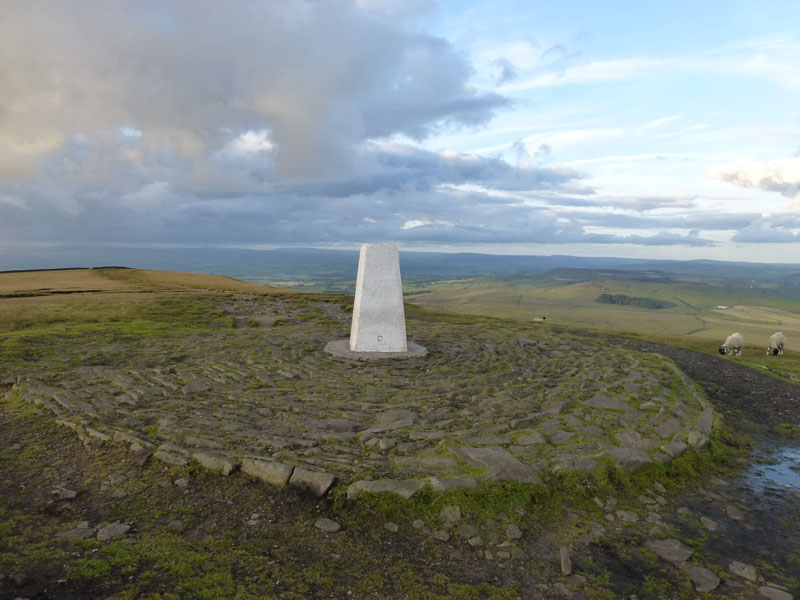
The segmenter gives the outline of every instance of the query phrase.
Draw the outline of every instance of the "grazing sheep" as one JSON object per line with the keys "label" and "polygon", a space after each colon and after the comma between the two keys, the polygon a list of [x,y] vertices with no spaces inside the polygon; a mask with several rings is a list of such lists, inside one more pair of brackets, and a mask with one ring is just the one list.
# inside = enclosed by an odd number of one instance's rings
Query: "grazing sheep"
{"label": "grazing sheep", "polygon": [[743,345],[743,337],[739,331],[728,336],[719,349],[719,353],[722,355],[729,355],[734,354],[740,357]]}
{"label": "grazing sheep", "polygon": [[782,355],[785,347],[786,340],[785,336],[783,332],[776,332],[769,338],[767,350],[766,354],[768,355],[772,354],[773,356]]}
{"label": "grazing sheep", "polygon": [[536,322],[544,322],[546,319],[545,315],[541,317],[533,317],[532,320]]}

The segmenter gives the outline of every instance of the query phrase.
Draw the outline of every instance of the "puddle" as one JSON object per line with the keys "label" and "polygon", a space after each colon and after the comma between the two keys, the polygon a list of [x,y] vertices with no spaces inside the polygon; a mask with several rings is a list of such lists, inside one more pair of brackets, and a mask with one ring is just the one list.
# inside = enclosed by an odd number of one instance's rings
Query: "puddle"
{"label": "puddle", "polygon": [[760,453],[754,457],[754,461],[742,475],[741,484],[757,495],[781,495],[788,492],[800,490],[800,447],[794,446],[777,446],[764,453]]}

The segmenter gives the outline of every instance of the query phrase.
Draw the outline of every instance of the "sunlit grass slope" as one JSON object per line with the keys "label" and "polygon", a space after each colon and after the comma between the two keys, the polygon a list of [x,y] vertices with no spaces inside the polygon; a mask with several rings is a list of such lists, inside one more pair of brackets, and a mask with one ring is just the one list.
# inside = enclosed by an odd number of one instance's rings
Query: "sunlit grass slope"
{"label": "sunlit grass slope", "polygon": [[192,313],[191,300],[201,296],[221,292],[236,292],[252,294],[274,294],[291,293],[286,290],[244,282],[224,276],[129,269],[77,269],[71,270],[0,273],[0,332],[45,328],[69,325],[108,323],[128,323],[148,318],[156,318],[165,322],[181,320],[181,315]]}

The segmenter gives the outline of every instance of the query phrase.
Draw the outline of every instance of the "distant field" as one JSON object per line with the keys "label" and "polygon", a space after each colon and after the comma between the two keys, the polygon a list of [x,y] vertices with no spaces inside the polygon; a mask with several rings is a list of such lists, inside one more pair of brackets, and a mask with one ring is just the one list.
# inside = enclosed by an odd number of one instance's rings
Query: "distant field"
{"label": "distant field", "polygon": [[[407,288],[407,301],[432,309],[469,314],[524,320],[546,317],[546,324],[632,333],[648,337],[711,340],[717,343],[736,330],[742,333],[748,346],[766,348],[767,339],[774,331],[783,330],[789,340],[800,340],[800,301],[694,283],[601,279],[574,282],[544,274],[530,277],[484,277],[462,280],[444,281]],[[595,300],[603,293],[662,300],[674,304],[671,308],[651,309],[615,304],[601,304]],[[734,307],[726,309],[714,308],[722,305]]]}

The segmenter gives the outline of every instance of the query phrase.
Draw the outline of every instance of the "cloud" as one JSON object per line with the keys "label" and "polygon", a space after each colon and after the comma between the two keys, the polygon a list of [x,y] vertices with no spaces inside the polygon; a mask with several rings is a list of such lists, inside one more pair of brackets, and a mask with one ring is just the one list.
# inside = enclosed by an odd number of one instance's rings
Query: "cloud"
{"label": "cloud", "polygon": [[800,218],[793,215],[783,214],[785,215],[767,215],[755,220],[738,231],[732,238],[733,242],[756,243],[791,243],[800,242]]}
{"label": "cloud", "polygon": [[676,234],[664,231],[652,236],[631,235],[623,236],[600,234],[595,234],[595,236],[590,236],[590,241],[610,243],[625,243],[649,246],[664,246],[679,245],[696,247],[713,246],[717,244],[715,241],[699,237],[699,233],[696,229],[685,235]]}
{"label": "cloud", "polygon": [[800,157],[786,159],[767,161],[744,159],[722,164],[710,165],[707,171],[708,175],[716,179],[726,181],[740,187],[765,190],[778,192],[789,199],[789,204],[800,208]]}
{"label": "cloud", "polygon": [[148,150],[167,149],[186,161],[215,151],[248,131],[270,131],[279,173],[300,176],[348,168],[353,149],[365,140],[403,134],[418,140],[444,128],[484,124],[507,101],[495,94],[480,91],[468,85],[472,67],[445,40],[403,29],[375,13],[392,14],[402,3],[375,0],[356,3],[347,0],[262,2],[250,0],[214,5],[177,0],[124,0],[106,3],[84,0],[66,3],[35,0],[5,5],[0,26],[0,53],[3,57],[4,82],[0,89],[0,177],[24,177],[36,172],[42,158],[62,148],[76,135],[111,144],[122,126],[141,132],[140,146]]}

